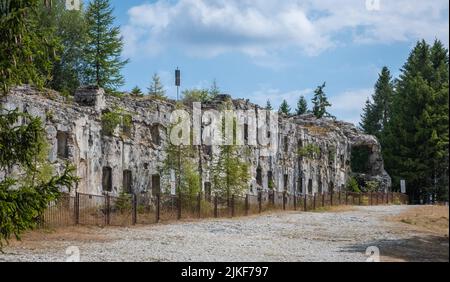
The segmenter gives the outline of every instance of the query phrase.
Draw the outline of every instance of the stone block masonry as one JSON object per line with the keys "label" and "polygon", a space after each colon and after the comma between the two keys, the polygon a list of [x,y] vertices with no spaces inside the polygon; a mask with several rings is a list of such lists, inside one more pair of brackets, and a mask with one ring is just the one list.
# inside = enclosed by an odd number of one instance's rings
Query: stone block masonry
{"label": "stone block masonry", "polygon": [[[102,89],[87,87],[80,89],[73,98],[66,98],[55,92],[47,90],[43,92],[26,86],[15,88],[0,100],[3,108],[25,111],[43,120],[50,146],[49,160],[58,171],[67,160],[73,163],[77,166],[77,174],[81,179],[76,191],[83,193],[100,195],[106,192],[117,195],[122,191],[134,193],[147,192],[170,191],[170,181],[160,176],[165,158],[169,136],[167,130],[170,126],[170,116],[175,107],[175,101],[129,96],[117,97],[106,95]],[[380,191],[388,192],[391,186],[391,179],[384,169],[379,142],[375,137],[364,134],[351,124],[329,119],[317,119],[311,115],[289,117],[280,116],[278,127],[278,148],[276,153],[268,157],[261,146],[244,146],[243,150],[251,153],[242,156],[250,166],[251,180],[248,184],[250,194],[271,189],[281,192],[310,194],[343,190],[349,177],[355,175],[362,179],[379,182]],[[211,158],[217,149],[213,146],[199,146],[199,154],[193,157],[201,164],[203,190],[207,193],[211,186],[210,173]],[[102,124],[102,114],[119,110],[130,117],[130,124],[119,126],[113,130],[112,134],[105,134]],[[243,99],[231,100],[235,110],[254,111],[256,115],[264,109]],[[220,95],[213,101],[202,105],[202,109],[218,109],[220,104],[230,96]],[[352,152],[367,152],[362,161],[363,165],[353,166]]]}

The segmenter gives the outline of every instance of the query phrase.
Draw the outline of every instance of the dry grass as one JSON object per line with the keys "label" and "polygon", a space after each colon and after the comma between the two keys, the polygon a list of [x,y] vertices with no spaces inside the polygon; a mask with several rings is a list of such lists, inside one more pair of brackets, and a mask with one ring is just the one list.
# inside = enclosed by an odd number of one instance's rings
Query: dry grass
{"label": "dry grass", "polygon": [[449,207],[443,206],[421,206],[409,209],[397,216],[391,218],[391,220],[407,224],[411,227],[420,231],[425,231],[444,236],[448,238],[449,232]]}
{"label": "dry grass", "polygon": [[356,210],[354,206],[348,206],[342,205],[344,206],[330,206],[320,207],[315,210],[311,211],[314,212],[337,212],[335,213],[344,212],[354,211]]}

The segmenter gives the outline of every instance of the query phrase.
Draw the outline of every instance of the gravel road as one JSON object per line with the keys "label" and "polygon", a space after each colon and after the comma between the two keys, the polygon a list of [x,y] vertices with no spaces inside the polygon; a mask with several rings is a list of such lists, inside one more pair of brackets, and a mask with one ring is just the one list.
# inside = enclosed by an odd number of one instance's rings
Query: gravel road
{"label": "gravel road", "polygon": [[70,256],[65,253],[70,246],[79,248],[81,261],[249,261],[259,262],[272,261],[276,262],[291,261],[348,261],[365,262],[368,257],[365,252],[368,246],[377,246],[380,250],[382,261],[425,261],[434,260],[448,261],[448,238],[413,229],[406,224],[389,220],[389,216],[394,216],[411,208],[406,206],[376,206],[372,207],[355,207],[348,211],[328,212],[292,212],[268,214],[243,218],[211,220],[120,228],[75,227],[49,232],[33,232],[25,236],[22,242],[14,242],[4,249],[5,254],[0,254],[0,261],[64,261]]}

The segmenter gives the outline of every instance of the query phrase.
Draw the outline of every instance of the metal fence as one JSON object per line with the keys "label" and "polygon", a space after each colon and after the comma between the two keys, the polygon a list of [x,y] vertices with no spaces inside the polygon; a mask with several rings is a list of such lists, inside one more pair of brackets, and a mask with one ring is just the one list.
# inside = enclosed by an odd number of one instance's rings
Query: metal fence
{"label": "metal fence", "polygon": [[50,203],[47,209],[40,217],[40,226],[44,228],[51,228],[75,225],[118,226],[128,226],[138,224],[153,224],[161,222],[167,222],[184,219],[213,218],[225,218],[247,216],[270,211],[312,211],[332,206],[347,205],[357,205],[364,206],[375,205],[408,204],[408,196],[400,193],[358,193],[342,192],[314,194],[303,194],[293,195],[281,192],[269,191],[271,192],[260,192],[256,195],[221,197],[207,196],[203,194],[191,195],[178,195],[178,196],[163,194],[152,196],[148,193],[143,194],[114,196],[108,195],[94,195],[78,193],[73,196],[64,193],[57,201]]}

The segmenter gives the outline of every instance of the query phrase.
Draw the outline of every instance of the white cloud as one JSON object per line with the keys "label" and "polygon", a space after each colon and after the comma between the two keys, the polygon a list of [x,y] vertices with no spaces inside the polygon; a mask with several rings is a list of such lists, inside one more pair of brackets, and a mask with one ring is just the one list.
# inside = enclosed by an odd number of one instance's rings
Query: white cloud
{"label": "white cloud", "polygon": [[347,34],[351,42],[362,44],[377,42],[384,43],[415,40],[423,38],[430,40],[440,38],[448,47],[448,0],[423,1],[419,0],[401,0],[395,1],[381,0],[380,11],[366,10],[365,0],[301,0],[181,0],[177,1],[159,0],[154,3],[135,6],[128,11],[129,21],[122,29],[125,40],[125,51],[127,56],[143,55],[144,54],[155,55],[169,48],[180,48],[188,54],[196,56],[209,57],[228,52],[239,52],[256,58],[272,57],[279,51],[289,48],[294,48],[308,55],[316,55],[326,50],[342,44],[340,36]]}
{"label": "white cloud", "polygon": [[330,112],[334,115],[340,120],[342,120],[356,124],[358,124],[360,120],[360,116],[364,107],[366,100],[371,97],[373,93],[373,89],[359,89],[355,90],[346,91],[342,93],[329,98],[331,105]]}

